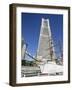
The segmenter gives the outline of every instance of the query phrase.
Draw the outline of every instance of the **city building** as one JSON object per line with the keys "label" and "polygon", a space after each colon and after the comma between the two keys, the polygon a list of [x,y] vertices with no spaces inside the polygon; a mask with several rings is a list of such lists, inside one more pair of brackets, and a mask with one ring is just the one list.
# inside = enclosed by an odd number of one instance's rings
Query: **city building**
{"label": "city building", "polygon": [[54,48],[52,36],[50,26],[49,19],[46,19],[42,18],[41,26],[40,33],[38,46],[37,53],[37,59],[43,61],[55,61],[56,57]]}

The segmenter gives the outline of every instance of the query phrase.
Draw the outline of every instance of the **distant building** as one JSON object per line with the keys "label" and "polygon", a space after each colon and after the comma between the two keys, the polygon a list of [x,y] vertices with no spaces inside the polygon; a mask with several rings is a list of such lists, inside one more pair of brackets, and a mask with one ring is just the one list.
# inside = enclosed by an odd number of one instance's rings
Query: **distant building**
{"label": "distant building", "polygon": [[55,61],[56,57],[54,48],[52,36],[51,31],[49,19],[46,19],[42,18],[41,26],[39,40],[37,52],[37,57],[36,55],[37,59],[38,59],[42,61],[52,61],[50,60]]}
{"label": "distant building", "polygon": [[26,47],[27,47],[26,43],[25,43],[23,38],[22,37],[21,46],[21,59],[22,61],[25,57]]}

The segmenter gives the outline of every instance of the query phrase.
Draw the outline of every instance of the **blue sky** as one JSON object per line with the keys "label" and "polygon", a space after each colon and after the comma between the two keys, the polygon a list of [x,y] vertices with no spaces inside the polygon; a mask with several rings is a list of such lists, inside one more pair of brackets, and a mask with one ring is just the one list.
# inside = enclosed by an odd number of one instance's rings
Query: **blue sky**
{"label": "blue sky", "polygon": [[56,14],[44,14],[30,13],[22,13],[21,16],[22,14],[21,19],[22,23],[21,21],[22,25],[21,23],[22,27],[21,25],[22,35],[22,36],[27,44],[28,44],[27,50],[30,54],[31,53],[32,56],[35,56],[36,54],[37,49],[38,45],[39,36],[40,32],[41,20],[42,18],[46,18],[47,19],[48,18],[50,22],[50,26],[52,34],[53,42],[54,40],[54,44],[55,46],[58,42],[58,44],[55,48],[58,53],[57,52],[58,56],[60,52],[59,53],[60,49],[59,47],[60,43],[62,48],[63,44],[63,15],[58,14],[60,15]]}

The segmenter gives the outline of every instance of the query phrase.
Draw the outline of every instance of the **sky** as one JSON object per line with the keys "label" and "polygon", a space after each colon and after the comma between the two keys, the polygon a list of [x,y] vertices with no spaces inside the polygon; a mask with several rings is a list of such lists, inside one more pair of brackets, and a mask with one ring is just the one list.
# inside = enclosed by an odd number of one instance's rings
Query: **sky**
{"label": "sky", "polygon": [[56,14],[45,14],[31,13],[22,13],[21,16],[21,26],[22,34],[22,38],[24,38],[24,41],[28,44],[27,51],[33,56],[37,55],[36,54],[36,52],[38,47],[39,33],[40,35],[41,22],[42,18],[49,19],[51,31],[54,45],[57,45],[55,47],[57,56],[60,55],[60,47],[59,46],[63,47],[63,15],[59,14],[60,15]]}

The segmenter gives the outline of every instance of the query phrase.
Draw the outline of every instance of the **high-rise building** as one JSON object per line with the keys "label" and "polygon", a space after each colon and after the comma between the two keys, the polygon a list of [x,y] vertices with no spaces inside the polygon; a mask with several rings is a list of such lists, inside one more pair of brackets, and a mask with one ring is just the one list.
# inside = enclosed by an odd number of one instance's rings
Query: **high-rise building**
{"label": "high-rise building", "polygon": [[38,60],[44,61],[48,61],[49,60],[50,61],[52,61],[50,60],[55,61],[56,57],[54,48],[52,36],[51,31],[49,19],[46,19],[42,18],[41,27],[39,39],[38,47],[37,52],[37,56],[36,56]]}
{"label": "high-rise building", "polygon": [[22,37],[21,46],[21,60],[24,60],[25,59],[26,47],[27,47],[26,43],[25,43],[23,38]]}

